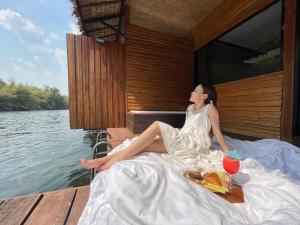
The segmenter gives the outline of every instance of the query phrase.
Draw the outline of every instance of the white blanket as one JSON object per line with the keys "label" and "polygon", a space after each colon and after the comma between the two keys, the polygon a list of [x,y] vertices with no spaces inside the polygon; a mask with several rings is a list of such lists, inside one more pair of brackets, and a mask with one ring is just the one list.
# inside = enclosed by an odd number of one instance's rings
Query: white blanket
{"label": "white blanket", "polygon": [[[241,163],[240,172],[235,180],[243,185],[245,203],[231,204],[218,196],[186,179],[181,174],[183,170],[191,169],[194,165],[185,165],[173,160],[168,154],[146,153],[137,156],[130,160],[123,161],[113,165],[111,169],[97,174],[91,184],[91,190],[88,202],[79,220],[79,225],[114,224],[120,225],[124,224],[141,225],[164,225],[223,224],[238,225],[245,224],[300,225],[300,149],[285,142],[268,139],[252,142],[239,140],[225,137],[226,141],[230,148],[234,148],[243,153],[246,158]],[[222,167],[218,151],[213,151],[210,158],[203,159],[202,165],[206,167]],[[119,151],[130,144],[132,140],[127,140],[113,151]],[[213,149],[219,148],[213,139]]]}

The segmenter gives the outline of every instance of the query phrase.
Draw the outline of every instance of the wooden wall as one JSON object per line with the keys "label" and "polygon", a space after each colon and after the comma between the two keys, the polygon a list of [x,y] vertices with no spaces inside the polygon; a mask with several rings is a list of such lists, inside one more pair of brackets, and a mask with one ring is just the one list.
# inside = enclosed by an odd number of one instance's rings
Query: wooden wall
{"label": "wooden wall", "polygon": [[282,71],[274,73],[236,81],[228,82],[216,85],[218,100],[217,107],[220,113],[221,127],[224,131],[262,138],[280,138],[280,127],[282,99],[282,94],[283,72]]}
{"label": "wooden wall", "polygon": [[[294,91],[294,84],[295,62],[295,57],[296,35],[296,0],[284,0],[284,6],[285,10],[284,17],[283,35],[284,39],[283,56],[284,79],[283,84],[283,99],[282,114],[282,118],[281,125],[282,123],[281,135],[282,139],[286,141],[291,141],[293,134],[293,123]],[[300,2],[297,3],[300,4]]]}
{"label": "wooden wall", "polygon": [[83,128],[84,129],[94,129],[112,127],[121,127],[125,126],[125,89],[124,66],[124,46],[116,42],[110,42],[103,45],[98,44],[94,39],[84,36],[76,36],[71,34],[67,34],[68,77],[69,83],[69,104],[70,126],[73,129]]}
{"label": "wooden wall", "polygon": [[[284,0],[284,10],[283,15],[284,15],[283,38],[284,38],[283,45],[283,65],[282,78],[283,82],[282,91],[282,105],[280,106],[281,116],[281,120],[277,121],[280,125],[280,133],[271,133],[269,137],[277,137],[287,141],[291,141],[293,136],[293,104],[294,80],[295,58],[295,42],[296,10],[296,0]],[[245,0],[243,1],[229,0],[224,1],[208,15],[206,19],[200,22],[192,31],[194,43],[194,51],[196,51],[207,44],[220,36],[232,28],[272,3],[272,0]],[[266,135],[262,135],[258,132],[248,131],[249,135],[266,137]]]}
{"label": "wooden wall", "polygon": [[127,110],[185,110],[188,104],[188,100],[194,85],[194,78],[193,69],[194,65],[193,58],[193,41],[175,37],[147,29],[127,24],[125,27],[125,44],[126,65],[127,87]]}
{"label": "wooden wall", "polygon": [[194,43],[194,49],[195,51],[202,47],[219,36],[244,20],[255,13],[264,8],[272,2],[272,0],[244,0],[240,1],[234,0],[225,0],[211,12],[207,17],[207,18],[200,22],[192,31]]}

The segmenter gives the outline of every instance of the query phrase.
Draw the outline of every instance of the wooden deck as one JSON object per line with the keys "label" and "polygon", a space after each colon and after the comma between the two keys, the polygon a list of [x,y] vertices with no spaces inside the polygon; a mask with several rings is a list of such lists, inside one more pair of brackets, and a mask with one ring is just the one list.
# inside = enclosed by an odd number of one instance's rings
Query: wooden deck
{"label": "wooden deck", "polygon": [[[88,199],[90,186],[81,186],[83,187],[72,188],[39,194],[18,197],[4,200],[0,200],[0,225],[66,225],[76,225]],[[134,137],[137,134],[133,134],[129,128],[108,128],[107,130],[113,138],[108,141],[114,147],[122,143],[125,139]]]}
{"label": "wooden deck", "polygon": [[89,186],[81,186],[83,187],[73,188],[44,193],[18,197],[5,200],[0,200],[0,225],[24,225],[22,224],[31,225],[76,225],[88,199],[89,193]]}
{"label": "wooden deck", "polygon": [[[4,200],[0,200],[0,225],[66,225],[76,225],[88,199],[90,186],[81,186],[83,187],[72,188],[50,192],[12,198]],[[108,131],[111,134],[112,138],[109,142],[114,147],[122,143],[125,139],[134,137],[135,135],[127,128],[109,128]]]}

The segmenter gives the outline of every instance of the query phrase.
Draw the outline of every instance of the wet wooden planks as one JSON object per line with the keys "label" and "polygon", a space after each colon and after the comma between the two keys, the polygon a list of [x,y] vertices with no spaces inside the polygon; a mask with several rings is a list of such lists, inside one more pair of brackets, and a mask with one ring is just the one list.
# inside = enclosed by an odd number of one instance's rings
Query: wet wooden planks
{"label": "wet wooden planks", "polygon": [[76,225],[83,210],[87,202],[89,195],[90,186],[86,186],[79,188],[76,193],[76,195],[73,202],[72,210],[71,210],[66,224],[69,225]]}
{"label": "wet wooden planks", "polygon": [[23,224],[26,220],[32,211],[38,203],[42,197],[41,193],[38,195],[34,195],[9,199],[3,202],[0,206],[0,224],[7,225]]}
{"label": "wet wooden planks", "polygon": [[87,202],[89,194],[89,186],[82,186],[84,187],[73,188],[33,195],[24,196],[5,200],[0,200],[0,225],[14,225],[21,224],[19,225],[27,224],[34,225],[36,224],[41,225],[45,224],[50,225],[68,224],[69,225],[77,224],[79,218]]}

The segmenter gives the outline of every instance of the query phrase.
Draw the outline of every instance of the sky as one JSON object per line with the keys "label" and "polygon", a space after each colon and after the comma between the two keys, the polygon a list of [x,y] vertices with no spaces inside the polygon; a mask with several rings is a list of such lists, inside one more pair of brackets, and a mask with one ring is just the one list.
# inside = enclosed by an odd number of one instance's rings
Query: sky
{"label": "sky", "polygon": [[78,34],[79,32],[75,19],[72,15],[72,7],[69,0],[0,0],[0,78],[6,82],[10,80],[14,80],[18,83],[22,83],[39,87],[49,86],[58,88],[62,94],[68,95],[67,55],[66,44],[66,33],[73,33]]}

